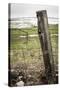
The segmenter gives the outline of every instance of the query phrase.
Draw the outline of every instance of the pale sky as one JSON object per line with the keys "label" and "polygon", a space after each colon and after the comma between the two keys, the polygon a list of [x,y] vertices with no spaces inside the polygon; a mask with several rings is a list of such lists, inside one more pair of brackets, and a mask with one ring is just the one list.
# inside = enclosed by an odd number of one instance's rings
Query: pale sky
{"label": "pale sky", "polygon": [[36,11],[43,10],[47,10],[48,17],[54,17],[58,18],[58,7],[56,6],[51,6],[45,5],[31,4],[20,4],[16,3],[18,4],[11,4],[11,18],[15,18],[24,17],[36,17]]}

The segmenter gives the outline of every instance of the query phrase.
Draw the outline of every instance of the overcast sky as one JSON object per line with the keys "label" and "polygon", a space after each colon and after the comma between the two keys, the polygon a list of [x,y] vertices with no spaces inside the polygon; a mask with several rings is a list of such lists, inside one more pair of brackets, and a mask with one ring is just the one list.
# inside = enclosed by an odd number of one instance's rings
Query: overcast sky
{"label": "overcast sky", "polygon": [[48,17],[56,17],[57,19],[58,15],[58,7],[56,6],[51,6],[45,5],[31,4],[11,4],[11,18],[25,17],[36,17],[36,11],[41,10],[47,10]]}

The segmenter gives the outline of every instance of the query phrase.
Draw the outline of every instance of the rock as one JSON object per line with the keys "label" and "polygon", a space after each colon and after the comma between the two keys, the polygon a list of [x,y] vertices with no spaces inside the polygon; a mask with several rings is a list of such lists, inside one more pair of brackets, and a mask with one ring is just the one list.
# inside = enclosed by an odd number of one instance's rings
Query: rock
{"label": "rock", "polygon": [[23,77],[24,76],[19,76],[18,78],[20,81]]}
{"label": "rock", "polygon": [[28,74],[28,78],[31,78],[33,76],[29,75]]}
{"label": "rock", "polygon": [[14,69],[11,69],[11,73],[15,71]]}
{"label": "rock", "polygon": [[24,82],[22,81],[20,81],[15,84],[18,86],[24,86]]}

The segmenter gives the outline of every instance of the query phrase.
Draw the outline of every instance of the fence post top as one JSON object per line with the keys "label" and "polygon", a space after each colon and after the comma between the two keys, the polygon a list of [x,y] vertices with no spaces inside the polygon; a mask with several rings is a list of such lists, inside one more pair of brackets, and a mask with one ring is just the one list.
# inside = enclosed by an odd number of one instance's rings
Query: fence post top
{"label": "fence post top", "polygon": [[45,15],[43,14],[47,14],[47,11],[46,10],[43,10],[35,12],[37,13],[37,17],[40,16]]}

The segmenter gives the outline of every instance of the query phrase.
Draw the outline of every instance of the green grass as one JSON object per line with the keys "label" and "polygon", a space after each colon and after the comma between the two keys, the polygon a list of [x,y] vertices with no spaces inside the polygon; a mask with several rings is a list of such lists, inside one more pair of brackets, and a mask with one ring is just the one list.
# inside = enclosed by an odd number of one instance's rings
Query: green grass
{"label": "green grass", "polygon": [[[35,34],[36,34],[38,35],[38,31],[36,26],[35,28],[33,27],[31,28],[26,28],[18,29],[14,28],[16,29],[11,29],[11,38],[10,39],[11,43],[10,41],[11,45],[11,49],[18,49],[25,48],[27,45],[27,48],[39,48],[40,47],[39,44],[40,46],[39,37],[29,38],[28,35]],[[58,34],[58,30],[57,25],[53,26],[55,25],[52,26],[51,24],[49,27],[49,31],[50,35],[53,34]],[[51,39],[52,40],[54,41],[51,43],[57,42],[58,38],[57,36],[52,36]],[[27,36],[24,38],[20,38],[20,36]],[[27,37],[28,37],[28,38],[27,39]],[[33,44],[34,44],[34,45],[33,46]]]}
{"label": "green grass", "polygon": [[[11,54],[13,51],[13,54],[9,56],[11,56],[11,63],[13,63],[13,64],[17,62],[17,61],[21,61],[19,62],[24,61],[32,63],[33,62],[32,59],[34,59],[38,61],[38,59],[42,59],[41,58],[40,54],[42,54],[41,47],[39,39],[39,37],[34,37],[32,38],[27,36],[32,34],[37,34],[38,36],[38,31],[37,27],[33,27],[31,28],[23,28],[19,29],[15,28],[14,30],[12,27],[10,34],[10,42]],[[57,55],[58,51],[58,36],[54,35],[55,36],[51,36],[51,34],[58,34],[58,25],[49,25],[49,30],[50,36],[52,47],[53,53]],[[21,38],[20,36],[26,36],[25,38]],[[53,58],[55,58],[55,59],[59,56],[57,56]]]}

